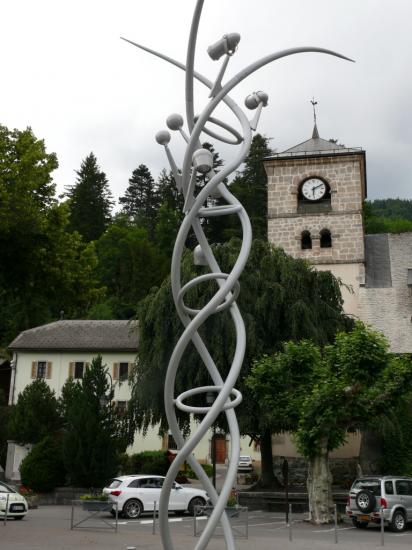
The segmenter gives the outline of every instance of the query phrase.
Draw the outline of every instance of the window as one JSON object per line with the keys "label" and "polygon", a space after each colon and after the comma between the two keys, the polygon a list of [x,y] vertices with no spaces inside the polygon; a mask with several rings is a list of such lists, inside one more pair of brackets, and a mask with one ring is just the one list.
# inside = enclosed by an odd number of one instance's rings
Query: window
{"label": "window", "polygon": [[393,483],[392,481],[385,481],[385,493],[388,495],[392,495],[394,494]]}
{"label": "window", "polygon": [[332,246],[332,238],[330,230],[326,229],[322,229],[320,233],[320,247],[323,248],[331,248]]}
{"label": "window", "polygon": [[122,381],[126,380],[128,379],[129,363],[124,362],[120,362],[119,365],[119,380]]}
{"label": "window", "polygon": [[45,361],[32,361],[31,378],[34,379],[50,379],[52,372],[52,363]]}
{"label": "window", "polygon": [[75,362],[74,369],[74,378],[77,379],[81,379],[83,378],[84,370],[84,363],[82,362]]}
{"label": "window", "polygon": [[141,486],[140,479],[135,479],[129,483],[128,486],[130,488],[140,488]]}
{"label": "window", "polygon": [[37,378],[46,378],[46,372],[47,366],[46,362],[42,361],[39,361],[37,364]]}
{"label": "window", "polygon": [[127,409],[127,401],[117,401],[116,404],[116,408],[117,412],[119,415],[123,415],[126,413]]}
{"label": "window", "polygon": [[376,479],[368,478],[366,479],[360,479],[355,482],[352,488],[353,489],[357,489],[361,490],[364,489],[368,490],[373,494],[376,496],[381,496],[381,484],[379,479]]}
{"label": "window", "polygon": [[396,487],[396,491],[397,495],[406,495],[410,494],[410,486],[409,482],[405,480],[397,480],[395,483]]}
{"label": "window", "polygon": [[309,231],[306,230],[302,232],[301,237],[301,249],[303,250],[308,249],[312,249],[312,240],[311,235]]}
{"label": "window", "polygon": [[168,434],[168,439],[167,448],[170,449],[175,450],[177,449],[177,445],[174,439],[172,434]]}

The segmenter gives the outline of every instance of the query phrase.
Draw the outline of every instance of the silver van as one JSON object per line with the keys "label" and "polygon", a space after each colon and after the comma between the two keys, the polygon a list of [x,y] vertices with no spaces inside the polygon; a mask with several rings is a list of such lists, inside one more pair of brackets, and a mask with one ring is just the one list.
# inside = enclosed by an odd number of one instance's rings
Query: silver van
{"label": "silver van", "polygon": [[350,490],[346,508],[346,513],[352,521],[354,526],[358,528],[365,528],[371,522],[380,523],[382,513],[385,524],[389,526],[392,531],[396,532],[400,532],[406,529],[407,522],[412,520],[412,478],[399,476],[365,476],[354,481]]}

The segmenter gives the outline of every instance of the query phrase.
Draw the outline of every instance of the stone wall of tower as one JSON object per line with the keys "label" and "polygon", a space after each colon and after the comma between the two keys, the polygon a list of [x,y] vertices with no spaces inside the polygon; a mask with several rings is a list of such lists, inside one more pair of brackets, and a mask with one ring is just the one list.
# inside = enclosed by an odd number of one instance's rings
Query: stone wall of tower
{"label": "stone wall of tower", "polygon": [[[270,242],[283,248],[285,252],[297,258],[305,258],[315,264],[360,263],[364,261],[362,206],[364,198],[362,167],[362,155],[353,154],[333,156],[279,159],[268,160],[265,164],[268,180],[268,237]],[[327,181],[331,190],[331,212],[308,213],[298,213],[298,192],[300,184],[308,177],[321,177]],[[320,234],[321,229],[330,229],[332,236],[332,248],[320,248]],[[304,230],[310,231],[312,238],[312,250],[301,250],[301,235]]]}

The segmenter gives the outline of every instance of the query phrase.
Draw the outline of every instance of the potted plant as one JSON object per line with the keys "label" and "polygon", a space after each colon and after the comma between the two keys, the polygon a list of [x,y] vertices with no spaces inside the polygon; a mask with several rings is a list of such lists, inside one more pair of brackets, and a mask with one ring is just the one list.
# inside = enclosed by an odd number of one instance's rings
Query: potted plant
{"label": "potted plant", "polygon": [[82,500],[83,509],[89,511],[94,512],[98,512],[109,511],[113,508],[113,503],[108,500],[108,496],[102,493],[98,495],[94,494],[87,494],[80,496],[80,500]]}
{"label": "potted plant", "polygon": [[[237,517],[239,514],[239,509],[237,501],[237,499],[234,493],[232,492],[228,499],[225,507],[225,511],[228,517]],[[204,513],[206,516],[210,516],[212,514],[213,510],[213,506],[206,506],[204,509]]]}
{"label": "potted plant", "polygon": [[37,493],[36,493],[31,489],[27,487],[23,486],[21,486],[18,491],[22,496],[24,496],[28,504],[29,509],[33,509],[38,508],[38,502],[39,498]]}

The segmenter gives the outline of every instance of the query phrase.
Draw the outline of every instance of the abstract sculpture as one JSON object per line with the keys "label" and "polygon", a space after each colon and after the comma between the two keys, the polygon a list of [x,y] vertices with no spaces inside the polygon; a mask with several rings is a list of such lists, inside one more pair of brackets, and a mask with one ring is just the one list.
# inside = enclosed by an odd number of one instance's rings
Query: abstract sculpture
{"label": "abstract sculpture", "polygon": [[[244,356],[246,339],[245,328],[236,300],[240,289],[238,281],[249,255],[252,238],[251,226],[246,211],[223,181],[240,166],[249,152],[253,132],[257,126],[262,109],[268,102],[268,95],[261,91],[250,94],[245,101],[246,108],[256,111],[251,121],[228,94],[240,82],[261,67],[280,58],[303,52],[319,52],[349,59],[332,51],[314,47],[289,49],[269,55],[246,67],[223,85],[222,81],[231,57],[235,52],[241,37],[236,33],[228,34],[208,48],[208,55],[216,61],[224,57],[216,79],[212,82],[194,70],[194,62],[197,33],[204,0],[197,0],[192,22],[185,65],[162,54],[128,40],[124,40],[172,64],[185,71],[186,119],[188,134],[183,130],[184,121],[182,116],[175,114],[168,116],[167,125],[171,131],[179,131],[187,143],[182,169],[178,169],[168,145],[171,137],[166,129],[156,135],[157,142],[164,146],[178,189],[184,196],[184,218],[177,237],[173,253],[171,271],[172,292],[176,308],[184,328],[171,357],[166,375],[164,395],[166,413],[170,429],[180,451],[170,467],[163,486],[160,502],[159,519],[163,547],[168,550],[174,550],[168,523],[168,504],[174,480],[186,459],[210,495],[214,509],[195,547],[199,550],[206,548],[220,520],[228,550],[235,549],[235,542],[229,521],[224,510],[235,481],[240,447],[240,435],[234,408],[241,402],[242,396],[234,387],[239,374]],[[199,442],[204,437],[218,416],[224,410],[231,437],[231,452],[225,480],[219,496],[192,453]],[[230,273],[222,273],[202,228],[202,219],[236,214],[243,230],[243,239],[239,255]],[[209,317],[226,309],[230,311],[236,332],[236,345],[231,367],[227,379],[223,380],[215,363],[197,330]],[[174,390],[176,373],[185,349],[192,341],[215,385],[193,388],[176,397]],[[201,146],[200,137],[202,132],[219,141],[239,146],[236,156],[218,174],[214,171],[212,154]],[[192,228],[199,244],[194,251],[194,264],[207,266],[211,272],[196,277],[181,287],[181,262],[187,235]],[[184,300],[186,293],[194,286],[209,280],[215,280],[220,288],[210,301],[200,310],[188,307]],[[191,414],[205,414],[204,418],[191,438],[186,441],[179,429],[174,407]],[[210,89],[209,102],[197,117],[194,112],[193,91],[194,77]],[[224,103],[234,114],[240,123],[240,132],[212,115],[219,103]],[[210,407],[196,407],[185,404],[185,400],[191,396],[211,392],[216,392],[216,399]],[[198,173],[206,176],[208,182],[196,194],[196,177]],[[223,135],[205,126],[210,123],[221,128],[227,132]],[[213,204],[218,197],[223,204]]]}

